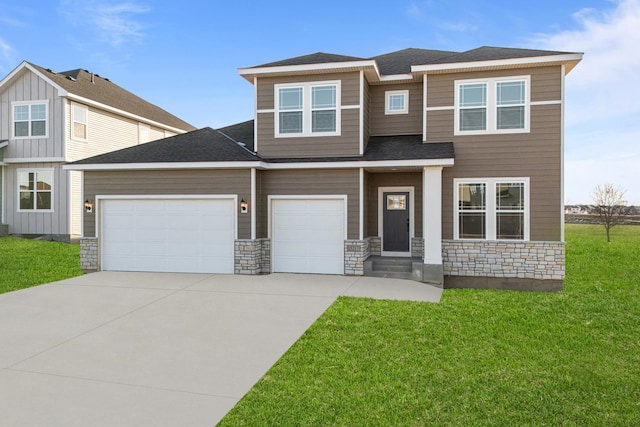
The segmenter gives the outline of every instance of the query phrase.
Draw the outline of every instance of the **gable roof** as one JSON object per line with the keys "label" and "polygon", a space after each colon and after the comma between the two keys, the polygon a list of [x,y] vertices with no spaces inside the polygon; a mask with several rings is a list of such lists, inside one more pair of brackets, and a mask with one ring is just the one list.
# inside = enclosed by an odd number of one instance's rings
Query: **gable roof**
{"label": "gable roof", "polygon": [[401,50],[376,56],[371,58],[375,60],[382,75],[405,74],[411,73],[411,65],[421,65],[431,63],[441,59],[447,58],[458,53],[457,52],[411,48]]}
{"label": "gable roof", "polygon": [[[80,103],[84,99],[164,125],[183,131],[195,130],[195,127],[161,108],[137,96],[107,79],[83,69],[78,69],[60,72],[56,72],[25,61],[20,66],[27,65],[47,79],[53,84],[79,100]],[[14,72],[21,70],[19,65]]]}

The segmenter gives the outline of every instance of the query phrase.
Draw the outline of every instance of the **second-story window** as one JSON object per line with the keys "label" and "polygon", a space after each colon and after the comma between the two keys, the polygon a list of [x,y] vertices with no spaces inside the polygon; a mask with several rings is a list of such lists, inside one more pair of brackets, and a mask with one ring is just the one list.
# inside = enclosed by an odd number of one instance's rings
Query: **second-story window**
{"label": "second-story window", "polygon": [[508,133],[529,132],[529,100],[530,80],[529,76],[515,77],[466,80],[455,81],[455,116],[454,123],[456,135],[492,133]]}
{"label": "second-story window", "polygon": [[47,102],[38,101],[36,102],[20,102],[13,103],[13,136],[16,138],[24,138],[47,137]]}
{"label": "second-story window", "polygon": [[87,107],[82,105],[76,104],[72,104],[72,138],[80,140],[87,140]]}
{"label": "second-story window", "polygon": [[339,107],[340,93],[340,82],[314,82],[295,84],[283,84],[275,85],[275,137],[323,136],[340,135],[340,111]]}

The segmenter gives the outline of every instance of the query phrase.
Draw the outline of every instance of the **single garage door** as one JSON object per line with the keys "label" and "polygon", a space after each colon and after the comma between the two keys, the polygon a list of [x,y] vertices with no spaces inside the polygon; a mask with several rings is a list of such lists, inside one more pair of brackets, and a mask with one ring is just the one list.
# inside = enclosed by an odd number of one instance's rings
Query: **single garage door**
{"label": "single garage door", "polygon": [[100,204],[101,217],[101,257],[103,270],[169,272],[224,273],[232,274],[234,270],[234,242],[236,234],[236,219],[235,200],[230,198],[223,199],[103,199]]}
{"label": "single garage door", "polygon": [[344,274],[344,267],[345,213],[345,199],[271,199],[272,264],[274,272],[310,273],[331,274]]}

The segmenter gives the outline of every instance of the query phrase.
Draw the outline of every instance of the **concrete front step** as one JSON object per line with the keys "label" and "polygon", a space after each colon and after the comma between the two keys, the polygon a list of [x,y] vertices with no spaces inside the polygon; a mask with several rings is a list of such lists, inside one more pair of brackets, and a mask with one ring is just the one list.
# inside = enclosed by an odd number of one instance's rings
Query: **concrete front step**
{"label": "concrete front step", "polygon": [[433,266],[425,266],[421,258],[371,256],[364,262],[364,275],[370,277],[377,277],[403,279],[408,279],[431,284],[441,287],[443,286],[442,266],[436,266],[435,271]]}

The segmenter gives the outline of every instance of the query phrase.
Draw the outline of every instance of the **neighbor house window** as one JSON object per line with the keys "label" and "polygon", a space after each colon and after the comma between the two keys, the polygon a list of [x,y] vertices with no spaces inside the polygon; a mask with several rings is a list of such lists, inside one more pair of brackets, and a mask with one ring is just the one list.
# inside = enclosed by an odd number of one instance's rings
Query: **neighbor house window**
{"label": "neighbor house window", "polygon": [[530,76],[482,79],[455,81],[455,116],[454,123],[456,135],[492,133],[513,133],[529,131],[529,100]]}
{"label": "neighbor house window", "polygon": [[281,137],[340,135],[340,82],[309,82],[309,83],[297,84],[275,85],[275,135]]}
{"label": "neighbor house window", "polygon": [[18,170],[18,183],[19,205],[19,210],[26,211],[48,211],[52,210],[53,190],[53,170],[43,169],[41,170]]}
{"label": "neighbor house window", "polygon": [[27,102],[13,103],[13,136],[16,138],[47,137],[47,102],[37,101],[39,102]]}
{"label": "neighbor house window", "polygon": [[501,179],[455,180],[455,196],[454,239],[517,240],[529,240],[528,188],[529,182],[528,178]]}
{"label": "neighbor house window", "polygon": [[404,114],[408,114],[408,108],[409,90],[399,90],[395,91],[385,91],[385,115]]}
{"label": "neighbor house window", "polygon": [[87,121],[88,111],[87,107],[82,105],[76,104],[72,104],[72,138],[82,140],[87,140]]}

